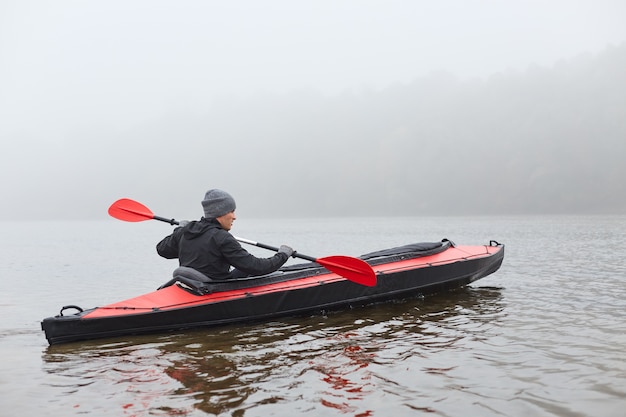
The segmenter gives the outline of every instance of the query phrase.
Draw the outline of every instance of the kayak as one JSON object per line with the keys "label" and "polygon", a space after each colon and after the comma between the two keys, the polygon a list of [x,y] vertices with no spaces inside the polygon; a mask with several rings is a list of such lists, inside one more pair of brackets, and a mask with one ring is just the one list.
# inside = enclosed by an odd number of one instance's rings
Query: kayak
{"label": "kayak", "polygon": [[363,306],[373,303],[434,294],[463,286],[493,273],[499,269],[504,257],[504,245],[492,240],[487,245],[459,246],[447,239],[437,242],[415,243],[365,254],[359,257],[375,271],[376,285],[361,285],[315,262],[285,266],[269,275],[224,281],[213,281],[188,268],[178,268],[171,279],[158,289],[140,296],[100,307],[84,309],[75,305],[63,306],[57,316],[44,318],[40,325],[50,345],[86,340],[132,335],[182,331],[186,329],[209,327],[228,324],[263,321],[283,316],[295,316]]}

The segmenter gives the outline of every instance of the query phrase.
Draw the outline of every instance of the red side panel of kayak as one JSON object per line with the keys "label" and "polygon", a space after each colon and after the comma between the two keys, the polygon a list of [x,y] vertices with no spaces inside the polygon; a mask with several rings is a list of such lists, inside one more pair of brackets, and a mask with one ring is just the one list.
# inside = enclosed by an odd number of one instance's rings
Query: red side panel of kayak
{"label": "red side panel of kayak", "polygon": [[395,272],[403,270],[416,269],[440,265],[448,263],[484,257],[497,253],[502,248],[495,246],[461,246],[459,247],[452,247],[442,252],[430,256],[410,259],[405,260],[382,265],[374,268],[377,273],[384,272]]}
{"label": "red side panel of kayak", "polygon": [[[320,284],[344,280],[346,279],[334,273],[323,274],[282,282],[241,289],[218,292],[200,296],[192,294],[175,285],[133,298],[97,308],[82,317],[87,319],[144,313],[153,311],[177,309],[227,301],[246,297],[315,286]],[[394,262],[373,267],[379,279],[385,279],[385,274],[405,270],[423,268],[488,256],[499,251],[502,248],[495,246],[461,246],[459,247],[451,247],[443,252],[428,256]]]}
{"label": "red side panel of kayak", "polygon": [[325,274],[284,282],[264,285],[256,287],[219,292],[200,296],[192,294],[175,285],[140,296],[98,308],[82,317],[87,318],[94,318],[143,313],[151,311],[165,310],[226,301],[247,297],[251,295],[259,295],[274,292],[285,291],[300,288],[313,286],[336,281],[344,279],[336,274]]}

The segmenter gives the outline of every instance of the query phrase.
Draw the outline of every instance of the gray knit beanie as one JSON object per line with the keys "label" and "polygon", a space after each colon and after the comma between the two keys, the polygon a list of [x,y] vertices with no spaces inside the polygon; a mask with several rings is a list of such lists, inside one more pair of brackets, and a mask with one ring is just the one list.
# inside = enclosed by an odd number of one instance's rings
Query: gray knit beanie
{"label": "gray knit beanie", "polygon": [[203,207],[205,216],[207,218],[217,218],[235,210],[236,206],[235,201],[231,195],[224,191],[217,189],[212,189],[206,192],[204,199],[201,203]]}

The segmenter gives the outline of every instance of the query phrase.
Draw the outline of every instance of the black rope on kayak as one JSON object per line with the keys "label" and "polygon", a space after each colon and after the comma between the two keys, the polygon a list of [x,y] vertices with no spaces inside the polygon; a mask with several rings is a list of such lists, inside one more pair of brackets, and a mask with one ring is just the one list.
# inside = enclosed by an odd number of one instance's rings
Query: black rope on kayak
{"label": "black rope on kayak", "polygon": [[501,246],[503,245],[495,240],[490,240],[489,245],[493,247],[496,246]]}
{"label": "black rope on kayak", "polygon": [[84,311],[81,307],[74,305],[68,305],[62,307],[59,313],[59,316],[64,316],[63,312],[68,309],[73,309],[78,310],[78,312],[73,314],[78,314],[83,312]]}

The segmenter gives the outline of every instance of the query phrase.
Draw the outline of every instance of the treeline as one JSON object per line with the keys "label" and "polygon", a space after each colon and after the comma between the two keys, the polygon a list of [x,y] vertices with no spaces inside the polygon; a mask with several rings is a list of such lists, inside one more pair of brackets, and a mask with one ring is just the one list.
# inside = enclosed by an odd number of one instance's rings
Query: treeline
{"label": "treeline", "polygon": [[610,47],[598,55],[583,55],[559,62],[551,68],[533,66],[522,72],[503,72],[484,80],[461,80],[447,73],[434,73],[407,85],[397,85],[381,91],[352,91],[329,99],[313,93],[301,92],[286,96],[258,96],[245,100],[216,102],[199,130],[197,147],[211,149],[227,158],[227,162],[218,164],[213,177],[224,182],[224,174],[233,176],[232,182],[259,214],[326,215],[373,215],[557,213],[626,213],[626,43],[618,47]]}
{"label": "treeline", "polygon": [[47,194],[25,192],[15,198],[23,200],[21,216],[38,216],[39,205],[27,203],[33,199],[51,202],[45,212],[50,216],[67,216],[67,200],[83,216],[106,217],[105,210],[114,199],[126,196],[143,200],[160,213],[189,217],[200,215],[200,199],[208,187],[223,187],[236,196],[242,216],[316,216],[559,213],[626,213],[626,43],[593,55],[589,54],[562,61],[550,68],[534,66],[520,72],[503,72],[484,79],[462,79],[439,71],[407,85],[399,84],[380,91],[363,89],[329,97],[307,90],[285,95],[255,94],[247,98],[205,97],[201,92],[164,98],[164,114],[124,126],[102,114],[93,114],[98,122],[83,121],[80,127],[64,136],[64,142],[33,146],[24,157],[36,167],[50,162],[48,155],[55,154],[54,169],[34,178],[25,167],[19,174],[25,191],[34,187]]}

